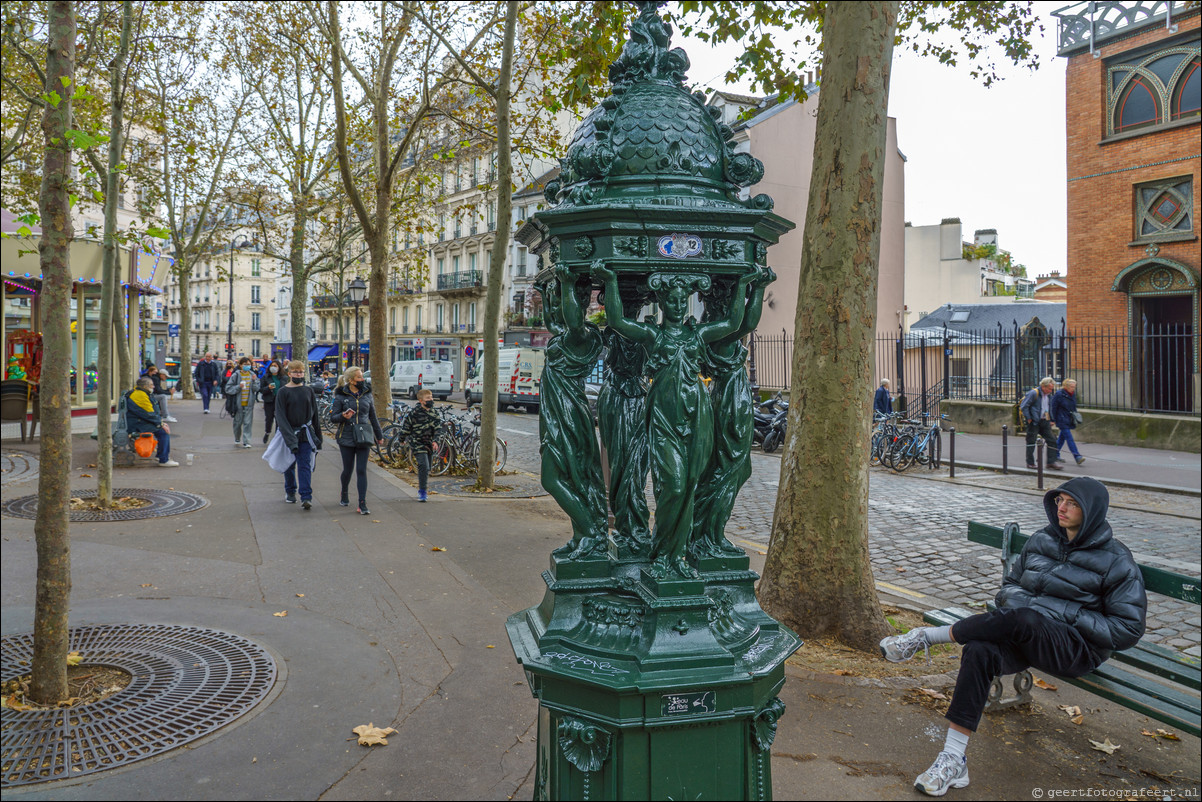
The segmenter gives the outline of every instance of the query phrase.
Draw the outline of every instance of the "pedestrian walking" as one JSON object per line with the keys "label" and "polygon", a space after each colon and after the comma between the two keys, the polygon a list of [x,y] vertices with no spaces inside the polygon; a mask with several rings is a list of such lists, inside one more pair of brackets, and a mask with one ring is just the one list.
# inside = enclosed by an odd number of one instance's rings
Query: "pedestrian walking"
{"label": "pedestrian walking", "polygon": [[1077,409],[1076,396],[1077,383],[1075,379],[1067,378],[1063,381],[1061,389],[1054,394],[1050,403],[1051,416],[1059,432],[1057,443],[1057,451],[1061,452],[1066,442],[1078,466],[1086,460],[1080,453],[1072,431],[1080,421],[1081,417]]}
{"label": "pedestrian walking", "polygon": [[937,643],[961,643],[963,648],[956,684],[946,717],[950,723],[944,747],[930,768],[915,780],[915,789],[939,797],[950,788],[963,788],[969,784],[966,756],[970,735],[977,729],[994,678],[1034,668],[1067,678],[1077,678],[1097,668],[1116,651],[1132,648],[1145,632],[1146,594],[1142,575],[1128,548],[1116,539],[1107,520],[1109,495],[1104,485],[1090,477],[1078,477],[1045,494],[1043,503],[1049,524],[1031,537],[997,593],[995,611],[973,615],[946,627],[920,627],[882,640],[879,647],[888,661],[901,662]]}
{"label": "pedestrian walking", "polygon": [[219,383],[222,379],[222,373],[220,365],[214,361],[211,353],[205,353],[203,359],[199,362],[194,370],[193,377],[201,395],[203,406],[203,414],[210,414],[210,400],[217,392]]}
{"label": "pedestrian walking", "polygon": [[321,424],[315,390],[305,384],[305,363],[294,359],[286,367],[290,381],[276,392],[276,423],[287,448],[295,457],[295,461],[285,472],[285,503],[296,503],[298,491],[304,511],[311,509],[312,497],[311,475],[315,460],[315,453],[321,450],[323,442]]}
{"label": "pedestrian walking", "polygon": [[275,404],[276,394],[285,382],[283,366],[278,360],[271,360],[266,367],[260,382],[260,397],[263,403],[265,427],[263,438],[263,443],[267,443],[271,434],[275,416]]}
{"label": "pedestrian walking", "polygon": [[370,514],[366,501],[367,483],[367,462],[373,442],[383,445],[383,433],[378,420],[370,390],[366,387],[362,369],[352,366],[343,373],[334,392],[330,415],[331,421],[337,426],[335,438],[340,450],[342,462],[340,506],[349,506],[349,482],[353,471],[356,475],[358,499],[358,513],[362,515]]}
{"label": "pedestrian walking", "polygon": [[418,391],[418,406],[406,417],[399,435],[408,442],[417,464],[419,484],[419,502],[427,502],[427,484],[432,454],[437,447],[437,439],[441,426],[441,419],[433,412],[434,404],[432,391],[426,387]]}
{"label": "pedestrian walking", "polygon": [[1060,471],[1064,466],[1059,460],[1059,452],[1052,435],[1051,403],[1051,396],[1056,390],[1054,378],[1044,377],[1037,387],[1027,392],[1020,407],[1026,426],[1026,465],[1028,469],[1036,469],[1035,452],[1037,438],[1042,436],[1048,448],[1048,457],[1047,468]]}
{"label": "pedestrian walking", "polygon": [[232,406],[233,430],[235,445],[241,444],[243,448],[251,448],[250,439],[252,435],[253,412],[259,388],[259,380],[251,359],[247,357],[242,357],[226,382],[227,408]]}
{"label": "pedestrian walking", "polygon": [[890,390],[891,384],[889,378],[883,378],[874,396],[874,414],[878,416],[886,417],[892,414],[892,402],[890,394]]}

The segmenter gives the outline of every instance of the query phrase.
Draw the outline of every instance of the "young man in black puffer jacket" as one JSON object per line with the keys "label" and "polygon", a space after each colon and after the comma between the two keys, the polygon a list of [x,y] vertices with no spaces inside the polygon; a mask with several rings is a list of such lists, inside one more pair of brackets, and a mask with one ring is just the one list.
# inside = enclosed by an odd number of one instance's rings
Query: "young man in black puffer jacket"
{"label": "young man in black puffer jacket", "polygon": [[1147,603],[1143,577],[1129,550],[1114,537],[1107,519],[1109,496],[1105,486],[1090,477],[1075,478],[1044,495],[1044,506],[1050,524],[1032,535],[996,595],[997,610],[969,617],[949,627],[922,627],[881,641],[882,655],[894,662],[905,660],[934,643],[963,643],[961,666],[947,716],[950,723],[946,744],[933,765],[916,780],[915,789],[939,797],[950,788],[963,788],[969,783],[965,753],[970,734],[977,728],[993,678],[1034,667],[1065,678],[1079,677],[1096,668],[1116,651],[1131,648],[1144,633]]}

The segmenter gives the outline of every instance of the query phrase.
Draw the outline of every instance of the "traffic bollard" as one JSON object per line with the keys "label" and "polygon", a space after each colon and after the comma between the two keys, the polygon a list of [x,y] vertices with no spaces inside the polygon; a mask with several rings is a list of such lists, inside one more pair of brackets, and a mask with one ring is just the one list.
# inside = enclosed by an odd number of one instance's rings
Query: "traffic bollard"
{"label": "traffic bollard", "polygon": [[956,431],[955,427],[950,427],[949,432],[949,478],[955,478],[955,437]]}
{"label": "traffic bollard", "polygon": [[1036,462],[1037,478],[1037,489],[1044,490],[1044,484],[1043,480],[1044,476],[1044,442],[1041,438],[1037,444],[1037,458]]}
{"label": "traffic bollard", "polygon": [[1008,425],[1004,424],[1002,426],[1002,474],[1008,474]]}

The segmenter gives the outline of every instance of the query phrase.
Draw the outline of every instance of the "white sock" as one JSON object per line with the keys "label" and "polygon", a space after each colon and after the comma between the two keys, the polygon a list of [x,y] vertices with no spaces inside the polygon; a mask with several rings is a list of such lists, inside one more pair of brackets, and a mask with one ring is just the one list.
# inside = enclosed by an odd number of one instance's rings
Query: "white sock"
{"label": "white sock", "polygon": [[953,643],[951,633],[951,625],[939,627],[926,627],[925,630],[928,643],[933,644]]}
{"label": "white sock", "polygon": [[966,734],[949,727],[943,751],[966,760],[966,751],[970,736]]}

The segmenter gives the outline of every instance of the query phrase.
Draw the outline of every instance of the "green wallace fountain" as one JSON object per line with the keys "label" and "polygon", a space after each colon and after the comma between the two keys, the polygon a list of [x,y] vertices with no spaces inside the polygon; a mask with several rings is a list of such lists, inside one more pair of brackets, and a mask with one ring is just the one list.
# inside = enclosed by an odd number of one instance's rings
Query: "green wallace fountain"
{"label": "green wallace fountain", "polygon": [[[731,129],[682,84],[689,60],[681,49],[669,49],[670,27],[656,15],[658,3],[643,2],[620,57],[610,68],[612,94],[586,116],[573,136],[558,179],[545,187],[549,208],[524,225],[517,235],[542,261],[537,281],[551,332],[541,390],[540,438],[542,483],[572,521],[569,542],[552,552],[543,603],[510,617],[507,624],[511,644],[539,704],[535,799],[771,799],[770,747],[784,706],[777,696],[784,682],[783,662],[801,645],[798,636],[760,610],[747,555],[723,535],[737,494],[751,473],[752,401],[742,340],[758,323],[766,287],[775,277],[766,265],[767,249],[794,225],[774,213],[767,194],[741,199],[741,190],[761,180],[764,166],[749,154],[735,153]],[[583,382],[604,352],[606,367],[595,429]],[[608,325],[602,331],[584,318],[594,291],[602,290]],[[650,473],[656,512],[653,522],[643,493]],[[690,309],[697,293],[704,311],[697,320]],[[659,309],[655,317],[638,317],[651,302]]]}

